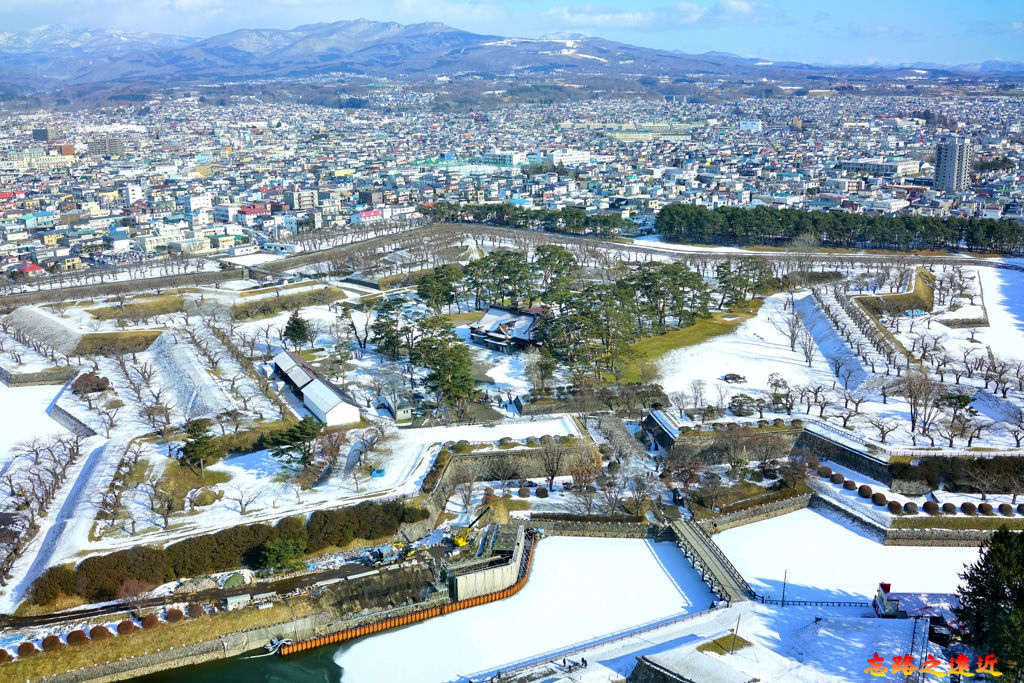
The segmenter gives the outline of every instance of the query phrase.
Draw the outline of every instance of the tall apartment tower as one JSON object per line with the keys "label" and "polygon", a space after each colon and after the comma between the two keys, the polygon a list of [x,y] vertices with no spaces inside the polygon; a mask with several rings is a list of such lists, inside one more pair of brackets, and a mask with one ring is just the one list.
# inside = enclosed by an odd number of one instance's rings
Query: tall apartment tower
{"label": "tall apartment tower", "polygon": [[947,191],[959,191],[968,188],[973,158],[971,142],[969,138],[958,136],[947,136],[936,146],[935,161],[935,189]]}

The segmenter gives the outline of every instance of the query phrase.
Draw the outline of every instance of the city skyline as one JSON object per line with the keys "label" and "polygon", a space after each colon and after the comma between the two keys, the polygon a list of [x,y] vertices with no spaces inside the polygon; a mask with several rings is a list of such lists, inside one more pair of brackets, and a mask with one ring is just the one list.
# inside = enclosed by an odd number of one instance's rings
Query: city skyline
{"label": "city skyline", "polygon": [[700,0],[672,3],[656,0],[571,4],[566,3],[450,0],[428,3],[417,0],[389,0],[372,6],[324,0],[242,3],[232,0],[147,0],[129,3],[122,0],[90,0],[73,3],[66,0],[46,0],[28,5],[3,4],[6,30],[19,32],[49,23],[81,28],[171,33],[202,38],[239,29],[289,29],[305,24],[364,18],[405,24],[435,21],[476,33],[529,38],[555,33],[576,33],[648,47],[692,53],[719,51],[743,56],[818,64],[893,64],[922,62],[955,65],[993,60],[1024,61],[1024,9],[1008,0],[992,0],[967,7],[950,0],[935,1],[924,14],[915,7],[871,2],[850,6],[831,6],[825,12],[808,0],[765,2],[757,0]]}

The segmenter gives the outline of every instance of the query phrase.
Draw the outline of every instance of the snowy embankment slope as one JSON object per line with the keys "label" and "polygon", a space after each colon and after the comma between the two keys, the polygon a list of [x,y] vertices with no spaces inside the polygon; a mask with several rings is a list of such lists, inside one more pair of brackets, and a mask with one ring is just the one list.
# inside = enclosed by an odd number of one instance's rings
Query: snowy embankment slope
{"label": "snowy embankment slope", "polygon": [[772,317],[781,315],[788,295],[778,294],[766,298],[756,316],[740,324],[733,332],[715,337],[698,345],[670,351],[656,361],[661,383],[666,392],[687,391],[692,380],[702,378],[708,385],[707,396],[713,396],[712,389],[726,373],[736,373],[745,377],[747,382],[730,385],[730,394],[745,393],[755,396],[766,393],[768,376],[777,371],[791,384],[822,384],[830,387],[835,377],[820,353],[815,354],[812,365],[808,367],[799,349],[791,351],[787,340],[770,322]]}
{"label": "snowy embankment slope", "polygon": [[899,592],[955,592],[964,564],[977,560],[979,549],[971,547],[941,547],[885,546],[860,531],[811,509],[805,509],[775,518],[731,529],[715,535],[714,539],[755,591],[770,597],[781,598],[784,578],[786,578],[786,599],[803,600],[867,601],[874,595],[879,582],[889,582]]}
{"label": "snowy embankment slope", "polygon": [[674,543],[653,544],[643,540],[554,537],[539,541],[531,574],[524,588],[511,598],[462,611],[358,641],[339,650],[334,659],[344,670],[343,683],[358,683],[389,680],[447,681],[478,671],[677,613],[704,610],[713,598]]}

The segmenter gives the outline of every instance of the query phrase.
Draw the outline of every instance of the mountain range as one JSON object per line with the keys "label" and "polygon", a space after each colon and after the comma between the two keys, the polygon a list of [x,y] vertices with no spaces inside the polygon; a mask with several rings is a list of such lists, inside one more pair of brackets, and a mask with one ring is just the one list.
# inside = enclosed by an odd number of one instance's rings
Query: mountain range
{"label": "mountain range", "polygon": [[403,24],[362,20],[303,25],[289,30],[267,29],[242,29],[202,39],[183,36],[104,30],[79,30],[46,26],[22,32],[0,32],[0,77],[5,84],[47,90],[63,86],[106,82],[166,84],[276,78],[340,72],[418,80],[442,76],[479,75],[490,77],[519,74],[548,75],[660,76],[725,75],[741,78],[804,78],[820,75],[854,74],[895,78],[901,75],[1024,74],[1024,64],[998,61],[956,66],[913,64],[893,66],[854,66],[814,65],[749,58],[718,52],[697,54],[640,47],[578,34],[551,34],[538,39],[511,38],[466,32],[440,23]]}

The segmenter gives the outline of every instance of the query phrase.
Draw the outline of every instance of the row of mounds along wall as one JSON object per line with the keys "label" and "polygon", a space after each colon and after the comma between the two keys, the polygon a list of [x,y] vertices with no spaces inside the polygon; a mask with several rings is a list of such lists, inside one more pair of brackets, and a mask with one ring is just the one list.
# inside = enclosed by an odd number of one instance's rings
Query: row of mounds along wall
{"label": "row of mounds along wall", "polygon": [[533,537],[529,545],[524,568],[517,580],[513,585],[490,594],[431,607],[378,621],[357,626],[334,633],[313,638],[290,645],[283,646],[279,653],[284,656],[345,641],[421,621],[434,617],[510,597],[518,592],[526,583],[532,563],[534,549],[537,537]]}

